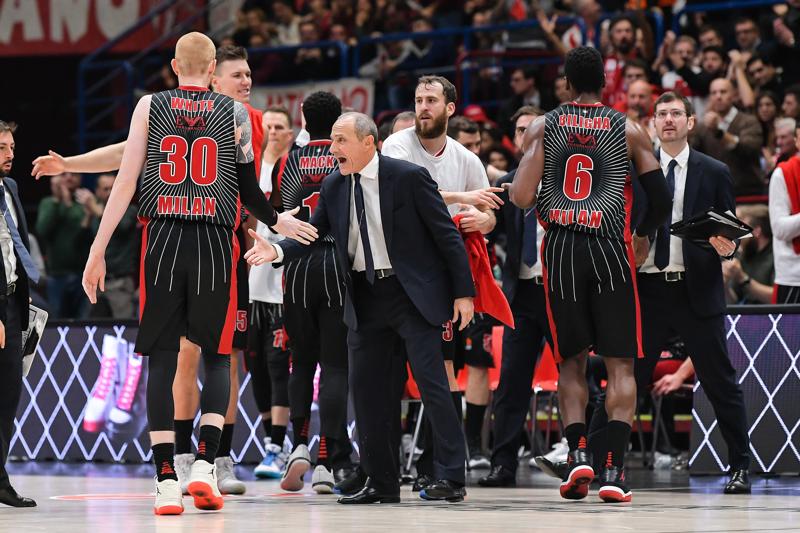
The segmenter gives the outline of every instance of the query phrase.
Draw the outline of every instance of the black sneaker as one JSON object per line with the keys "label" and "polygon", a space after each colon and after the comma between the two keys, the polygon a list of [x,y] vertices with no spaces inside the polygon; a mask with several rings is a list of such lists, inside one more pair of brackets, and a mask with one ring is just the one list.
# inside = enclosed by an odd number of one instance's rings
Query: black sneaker
{"label": "black sneaker", "polygon": [[591,465],[591,458],[585,448],[579,448],[569,452],[567,463],[569,469],[560,486],[560,493],[562,498],[574,500],[584,499],[588,494],[589,486],[594,477],[594,471]]}
{"label": "black sneaker", "polygon": [[426,474],[419,475],[414,482],[412,489],[413,492],[419,492],[435,482],[434,478]]}
{"label": "black sneaker", "polygon": [[624,468],[620,468],[612,465],[606,465],[601,474],[600,479],[600,487],[598,495],[605,503],[625,503],[632,501],[632,493],[626,484]]}

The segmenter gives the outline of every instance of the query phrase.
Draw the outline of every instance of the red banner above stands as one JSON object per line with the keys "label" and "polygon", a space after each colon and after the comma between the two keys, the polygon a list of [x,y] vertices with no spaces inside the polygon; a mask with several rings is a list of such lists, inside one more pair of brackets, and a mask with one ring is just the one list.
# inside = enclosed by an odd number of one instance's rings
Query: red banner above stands
{"label": "red banner above stands", "polygon": [[[0,56],[88,54],[120,34],[163,0],[0,0]],[[114,52],[131,52],[140,50],[150,44],[174,26],[177,20],[184,20],[193,10],[187,9],[192,6],[184,2],[180,9],[171,8],[157,16],[114,48]],[[205,3],[201,0],[194,0],[198,9]],[[200,17],[199,27],[203,25],[203,17]]]}

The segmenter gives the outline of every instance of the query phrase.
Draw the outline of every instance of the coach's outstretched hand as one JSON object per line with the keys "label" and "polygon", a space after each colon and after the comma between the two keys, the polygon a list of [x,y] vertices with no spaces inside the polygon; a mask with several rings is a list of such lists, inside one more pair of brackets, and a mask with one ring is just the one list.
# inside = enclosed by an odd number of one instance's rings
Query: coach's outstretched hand
{"label": "coach's outstretched hand", "polygon": [[91,251],[84,270],[82,281],[83,288],[91,303],[96,305],[97,299],[97,287],[104,293],[104,286],[106,270],[106,266],[104,257],[104,253],[99,253]]}
{"label": "coach's outstretched hand", "polygon": [[248,229],[248,233],[254,240],[254,246],[244,254],[244,259],[251,265],[256,266],[274,261],[277,257],[277,252],[274,246],[252,229]]}
{"label": "coach's outstretched hand", "polygon": [[460,315],[459,331],[463,330],[468,326],[472,319],[474,314],[474,306],[472,297],[462,297],[454,300],[454,314],[452,320],[453,325],[457,323]]}
{"label": "coach's outstretched hand", "polygon": [[504,203],[502,199],[496,194],[505,191],[500,187],[490,187],[483,189],[478,189],[461,193],[458,196],[459,203],[475,206],[478,210],[495,209],[499,209]]}
{"label": "coach's outstretched hand", "polygon": [[277,233],[286,237],[291,238],[307,245],[314,241],[318,236],[317,230],[313,225],[295,218],[294,216],[299,212],[299,206],[291,210],[283,212],[278,215],[278,220],[272,228]]}
{"label": "coach's outstretched hand", "polygon": [[66,164],[63,156],[49,149],[47,156],[41,156],[36,158],[33,162],[33,168],[31,174],[33,176],[38,180],[43,176],[54,176],[65,172]]}

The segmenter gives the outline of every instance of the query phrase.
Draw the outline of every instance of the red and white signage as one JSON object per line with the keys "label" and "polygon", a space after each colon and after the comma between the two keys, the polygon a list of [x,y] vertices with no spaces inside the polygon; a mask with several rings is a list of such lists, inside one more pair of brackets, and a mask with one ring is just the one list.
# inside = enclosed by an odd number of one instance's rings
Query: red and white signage
{"label": "red and white signage", "polygon": [[252,87],[250,104],[257,109],[264,109],[271,106],[280,105],[285,106],[289,111],[293,120],[293,126],[300,129],[301,125],[300,105],[306,95],[318,91],[327,91],[333,93],[341,100],[343,108],[350,108],[354,110],[372,116],[374,104],[374,82],[368,79],[344,78],[342,79],[281,86],[261,87]]}
{"label": "red and white signage", "polygon": [[[0,56],[88,54],[119,35],[159,4],[162,0],[0,0]],[[169,30],[179,18],[175,8],[170,8],[161,13],[114,48],[114,52],[129,52],[143,49]],[[192,12],[191,5],[185,4],[180,10],[181,20]],[[195,0],[195,7],[199,8],[205,3],[201,0]],[[203,18],[199,17],[197,29],[202,29]]]}

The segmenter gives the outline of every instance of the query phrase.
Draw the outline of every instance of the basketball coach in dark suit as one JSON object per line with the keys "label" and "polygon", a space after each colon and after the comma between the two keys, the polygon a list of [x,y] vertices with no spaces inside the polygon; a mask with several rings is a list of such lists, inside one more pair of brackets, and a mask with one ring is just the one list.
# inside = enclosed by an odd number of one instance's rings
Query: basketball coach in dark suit
{"label": "basketball coach in dark suit", "polygon": [[[669,234],[669,227],[666,223],[653,234],[648,256],[638,270],[637,281],[641,309],[644,359],[636,360],[636,379],[640,394],[650,386],[654,369],[661,353],[670,337],[676,334],[682,339],[694,365],[696,374],[713,408],[729,453],[730,478],[723,491],[729,494],[749,493],[751,489],[748,470],[750,461],[747,417],[742,392],[728,355],[725,330],[726,306],[720,258],[731,258],[738,247],[735,243],[722,237],[711,237],[708,245],[702,247]],[[689,147],[687,137],[695,122],[691,104],[685,97],[669,92],[659,97],[655,104],[655,128],[662,145],[658,157],[673,196],[672,222],[690,218],[713,208],[735,212],[735,203],[731,176],[727,165]],[[601,415],[593,417],[590,432],[590,448],[598,449],[593,438],[605,417],[599,408]],[[644,205],[645,192],[639,188],[635,192],[635,205]]]}
{"label": "basketball coach in dark suit", "polygon": [[17,507],[36,507],[35,500],[19,496],[11,485],[5,466],[14,429],[14,421],[22,387],[22,331],[28,328],[29,310],[29,281],[38,282],[38,273],[29,253],[29,244],[26,220],[20,201],[16,182],[9,177],[14,157],[14,126],[0,120],[0,207],[3,215],[0,219],[0,250],[4,259],[0,276],[0,503]]}
{"label": "basketball coach in dark suit", "polygon": [[[422,167],[379,155],[376,150],[377,129],[371,118],[359,113],[344,113],[333,126],[331,151],[339,163],[339,169],[325,178],[311,222],[323,234],[332,233],[341,264],[351,266],[346,285],[344,320],[349,329],[350,379],[360,443],[361,466],[369,478],[362,491],[342,498],[338,502],[347,504],[399,502],[399,489],[396,445],[392,437],[394,405],[401,400],[392,393],[392,348],[400,338],[405,342],[407,356],[433,426],[436,455],[442,462],[435,464],[437,481],[419,494],[423,499],[461,501],[465,494],[465,447],[461,426],[452,403],[441,353],[441,323],[460,317],[462,330],[472,318],[474,287],[463,241],[450,217],[434,182]],[[245,256],[251,264],[291,261],[307,253],[310,248],[288,239],[273,246],[252,232],[257,244]]]}

